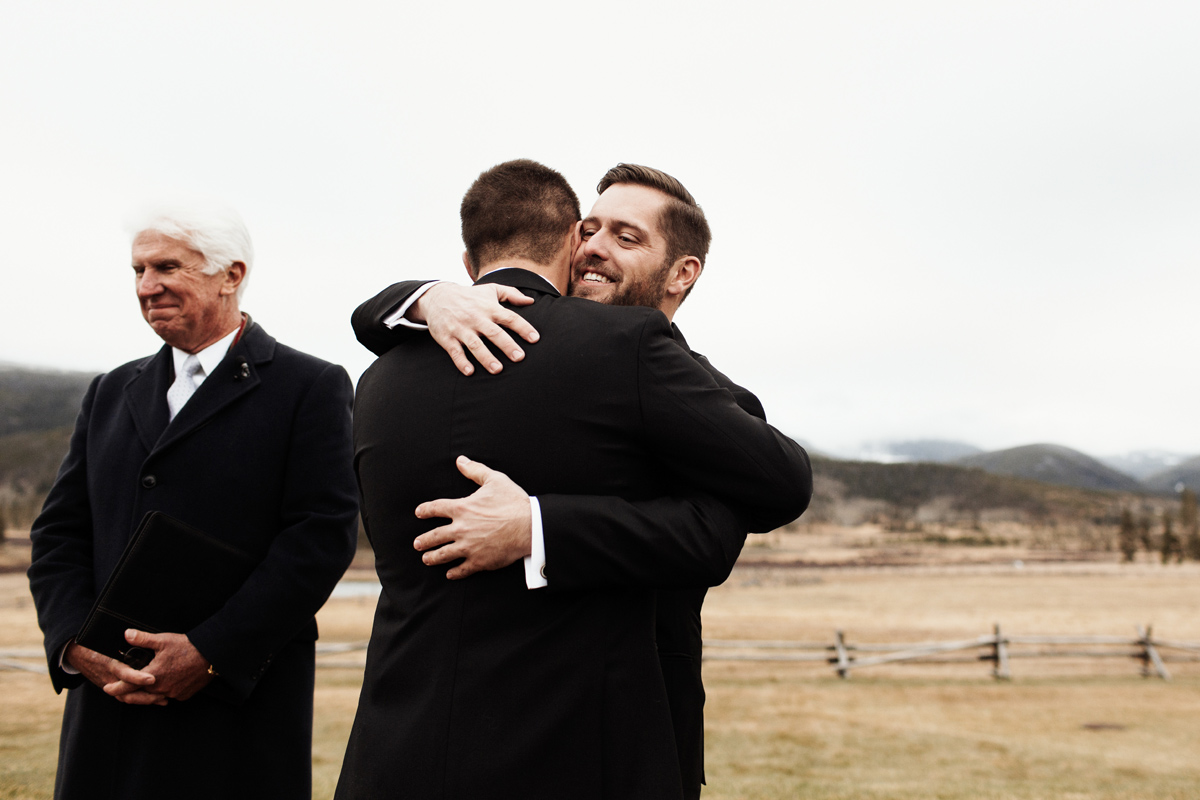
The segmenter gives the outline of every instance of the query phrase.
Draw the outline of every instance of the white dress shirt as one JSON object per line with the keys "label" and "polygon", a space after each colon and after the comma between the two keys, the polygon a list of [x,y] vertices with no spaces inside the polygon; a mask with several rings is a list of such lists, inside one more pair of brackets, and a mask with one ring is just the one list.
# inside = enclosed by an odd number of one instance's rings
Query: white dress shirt
{"label": "white dress shirt", "polygon": [[[195,375],[194,382],[197,389],[225,357],[232,344],[233,340],[241,329],[240,325],[221,339],[195,354],[201,368]],[[190,354],[178,348],[173,347],[172,352],[174,368],[177,375],[182,372],[184,363]]]}

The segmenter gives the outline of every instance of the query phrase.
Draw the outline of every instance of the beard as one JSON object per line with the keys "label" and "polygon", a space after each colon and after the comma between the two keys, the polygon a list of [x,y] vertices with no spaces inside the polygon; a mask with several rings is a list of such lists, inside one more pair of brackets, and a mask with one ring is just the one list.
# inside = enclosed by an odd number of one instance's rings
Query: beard
{"label": "beard", "polygon": [[[659,309],[665,297],[667,280],[672,263],[665,260],[659,268],[653,272],[635,279],[628,274],[624,275],[612,293],[598,301],[604,304],[618,306],[635,306]],[[574,273],[581,275],[591,267],[597,267],[603,263],[594,257],[588,257]],[[572,280],[568,294],[575,296],[584,296],[576,291],[579,281]]]}

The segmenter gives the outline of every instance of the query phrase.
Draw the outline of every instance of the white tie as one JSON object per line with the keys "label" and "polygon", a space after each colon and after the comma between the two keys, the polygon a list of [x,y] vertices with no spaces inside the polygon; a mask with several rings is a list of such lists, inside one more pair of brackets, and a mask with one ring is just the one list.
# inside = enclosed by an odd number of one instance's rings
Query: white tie
{"label": "white tie", "polygon": [[202,371],[202,366],[195,355],[189,355],[185,360],[182,370],[168,391],[167,398],[170,416],[170,421],[174,419],[180,410],[196,390],[195,376]]}

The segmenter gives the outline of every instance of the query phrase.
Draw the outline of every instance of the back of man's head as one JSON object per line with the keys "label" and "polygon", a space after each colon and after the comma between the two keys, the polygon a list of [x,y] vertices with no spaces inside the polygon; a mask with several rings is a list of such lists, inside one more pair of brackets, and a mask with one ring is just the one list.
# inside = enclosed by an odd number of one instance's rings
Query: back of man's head
{"label": "back of man's head", "polygon": [[204,256],[206,274],[212,274],[227,269],[235,262],[244,263],[247,272],[238,288],[237,295],[240,300],[244,291],[254,259],[253,247],[247,227],[236,210],[218,203],[204,200],[147,203],[127,217],[124,227],[134,241],[143,233],[152,232],[177,240]]}
{"label": "back of man's head", "polygon": [[669,200],[663,207],[659,224],[667,245],[667,263],[673,263],[682,256],[695,256],[704,265],[711,240],[711,232],[703,211],[691,194],[678,179],[660,170],[640,165],[620,163],[605,174],[597,186],[597,191],[601,194],[613,184],[633,184],[655,189],[667,195]]}
{"label": "back of man's head", "polygon": [[579,200],[561,173],[531,160],[519,159],[500,164],[480,174],[465,195],[460,208],[463,238],[473,278],[477,277],[484,266],[504,259],[523,258],[541,265],[549,264],[563,248],[564,241],[581,217]]}

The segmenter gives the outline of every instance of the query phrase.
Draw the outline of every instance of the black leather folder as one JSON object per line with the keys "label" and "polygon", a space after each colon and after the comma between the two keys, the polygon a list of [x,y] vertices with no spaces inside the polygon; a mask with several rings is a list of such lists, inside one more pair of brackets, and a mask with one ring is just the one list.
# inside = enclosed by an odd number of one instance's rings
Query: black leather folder
{"label": "black leather folder", "polygon": [[129,645],[123,634],[130,628],[153,633],[171,632],[185,633],[218,611],[245,581],[258,563],[258,558],[162,512],[148,512],[140,522],[76,638],[76,643],[141,669],[153,659],[154,651]]}

